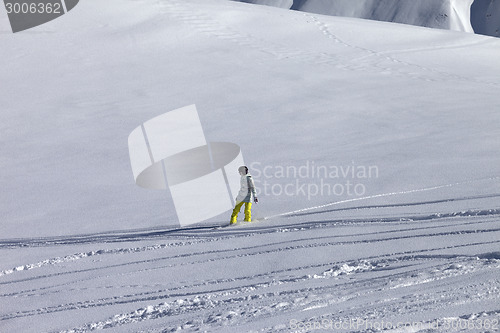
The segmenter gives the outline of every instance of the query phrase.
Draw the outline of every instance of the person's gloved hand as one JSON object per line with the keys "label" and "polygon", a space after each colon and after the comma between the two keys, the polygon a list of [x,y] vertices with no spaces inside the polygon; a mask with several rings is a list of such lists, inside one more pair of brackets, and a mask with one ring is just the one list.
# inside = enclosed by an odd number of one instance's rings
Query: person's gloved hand
{"label": "person's gloved hand", "polygon": [[258,199],[256,196],[254,199],[255,204],[256,203],[258,203]]}

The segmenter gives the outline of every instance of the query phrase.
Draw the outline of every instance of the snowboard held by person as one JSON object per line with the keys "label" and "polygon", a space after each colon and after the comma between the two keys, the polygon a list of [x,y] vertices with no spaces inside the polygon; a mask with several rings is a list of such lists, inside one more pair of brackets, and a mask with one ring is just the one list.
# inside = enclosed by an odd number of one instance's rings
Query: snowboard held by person
{"label": "snowboard held by person", "polygon": [[238,170],[241,177],[240,184],[240,190],[236,198],[236,204],[231,216],[230,224],[235,224],[237,221],[237,217],[243,204],[245,205],[244,213],[245,217],[244,222],[251,222],[251,212],[252,202],[258,203],[254,182],[251,175],[250,175],[246,166],[242,166],[238,168]]}

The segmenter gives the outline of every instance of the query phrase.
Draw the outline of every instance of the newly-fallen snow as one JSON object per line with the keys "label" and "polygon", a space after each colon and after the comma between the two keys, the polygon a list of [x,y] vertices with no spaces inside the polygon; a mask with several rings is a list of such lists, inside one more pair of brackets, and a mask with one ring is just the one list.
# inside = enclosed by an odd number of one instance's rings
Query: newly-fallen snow
{"label": "newly-fallen snow", "polygon": [[[498,332],[500,272],[500,158],[499,39],[471,34],[347,18],[332,17],[222,0],[86,0],[59,19],[16,35],[0,20],[1,89],[0,94],[1,188],[0,332],[82,332],[100,329],[123,332],[203,331],[220,332],[299,332],[323,329],[352,332],[407,332]],[[253,211],[258,222],[220,229],[210,227],[228,222],[229,212],[200,225],[179,229],[169,193],[141,189],[134,184],[128,156],[127,138],[131,130],[152,117],[195,102],[208,140],[239,143],[261,193]]]}

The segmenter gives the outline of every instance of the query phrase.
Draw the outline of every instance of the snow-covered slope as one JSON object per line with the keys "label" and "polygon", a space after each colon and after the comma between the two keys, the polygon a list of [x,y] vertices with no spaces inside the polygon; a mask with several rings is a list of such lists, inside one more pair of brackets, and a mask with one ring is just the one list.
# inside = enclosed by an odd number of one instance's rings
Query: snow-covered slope
{"label": "snow-covered slope", "polygon": [[333,1],[325,0],[299,0],[294,2],[292,9],[324,14],[353,17],[409,24],[427,27],[472,32],[472,28],[470,22],[470,6],[473,0],[421,0],[417,1],[411,0],[337,0]]}
{"label": "snow-covered slope", "polygon": [[[3,81],[8,83],[1,91],[1,137],[3,141],[1,215],[9,218],[3,224],[3,235],[14,237],[76,233],[175,224],[175,214],[168,194],[135,188],[125,142],[131,131],[143,122],[169,110],[196,102],[208,140],[234,142],[240,144],[249,164],[257,161],[256,167],[300,166],[313,161],[320,166],[378,166],[379,178],[365,179],[367,195],[439,185],[495,175],[497,157],[496,122],[498,102],[496,92],[499,69],[496,65],[497,41],[490,38],[408,26],[345,18],[328,17],[228,1],[163,1],[134,8],[134,2],[114,0],[133,8],[117,12],[110,4],[95,15],[91,1],[73,13],[42,27],[17,35],[2,34],[1,56],[6,65],[1,68]],[[263,214],[270,215],[336,200],[349,199],[347,194],[332,197],[316,196],[306,203],[300,191],[298,196],[276,198],[262,203]],[[272,177],[268,182],[286,184],[292,181],[287,177]],[[103,23],[89,24],[89,16]],[[268,137],[271,125],[277,138]],[[265,178],[256,174],[256,179],[264,185]],[[276,148],[261,150],[270,142]],[[222,12],[213,14],[212,6]],[[44,227],[48,218],[52,227]],[[195,23],[185,24],[192,17]]]}
{"label": "snow-covered slope", "polygon": [[[0,328],[1,332],[82,332],[105,328],[121,332],[149,331],[272,332],[308,331],[295,327],[325,319],[333,324],[355,320],[424,323],[424,329],[439,324],[432,332],[448,332],[446,322],[499,320],[499,260],[500,114],[498,57],[500,40],[483,36],[341,17],[334,17],[220,0],[86,0],[58,20],[14,35],[0,19],[0,78],[0,140],[1,144]],[[260,203],[252,209],[259,222],[216,230],[207,225],[179,229],[169,193],[141,189],[134,184],[126,141],[131,131],[147,119],[195,102],[208,140],[239,143],[258,186]],[[229,212],[208,222],[220,224],[227,222]],[[360,172],[372,166],[376,171],[369,175]]]}
{"label": "snow-covered slope", "polygon": [[239,1],[269,5],[320,14],[361,18],[383,21],[409,24],[426,27],[455,30],[460,31],[473,32],[470,17],[470,6],[474,0],[421,0],[417,1],[413,0],[294,0],[291,8],[281,1],[243,0]]}
{"label": "snow-covered slope", "polygon": [[457,30],[498,37],[500,36],[500,2],[489,0],[423,0],[417,1],[407,0],[403,1],[399,0],[297,0],[233,0],[243,2],[287,8],[321,14],[352,17],[402,23],[434,28]]}

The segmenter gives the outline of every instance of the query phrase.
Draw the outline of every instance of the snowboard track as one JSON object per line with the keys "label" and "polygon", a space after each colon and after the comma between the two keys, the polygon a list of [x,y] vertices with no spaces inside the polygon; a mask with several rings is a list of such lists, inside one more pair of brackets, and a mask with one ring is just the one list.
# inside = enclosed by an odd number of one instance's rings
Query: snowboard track
{"label": "snowboard track", "polygon": [[[182,236],[188,238],[205,234],[212,236],[216,225],[198,225],[196,226],[164,229],[159,227],[125,231],[121,230],[95,234],[89,234],[60,237],[52,237],[17,239],[0,239],[0,248],[15,248],[45,246],[79,244],[104,243],[138,241],[147,239],[164,238],[173,235],[177,241]],[[434,200],[378,205],[360,205],[335,209],[327,209],[328,207],[358,202],[372,199],[406,195],[407,194],[422,192],[429,192],[445,188],[451,188],[458,185],[466,185],[478,182],[491,181],[495,182],[499,181],[500,177],[489,177],[491,178],[472,180],[412,190],[386,193],[354,198],[306,208],[265,217],[264,220],[271,220],[276,218],[295,217],[345,211],[405,207],[414,207],[453,202],[468,201],[500,197],[500,193],[492,193],[470,196],[463,196]],[[378,219],[369,218],[361,219],[342,219],[329,221],[330,223],[343,224],[374,222],[401,222],[413,220],[423,221],[433,219],[460,216],[498,215],[500,211],[499,207],[487,209],[470,209],[458,212],[436,213],[427,215],[423,214],[412,216],[391,216]],[[222,230],[227,234],[256,231],[264,233],[265,227],[260,226],[255,228],[246,227],[243,229],[235,227]],[[89,256],[101,254],[99,249],[96,253],[90,252],[82,256]],[[183,242],[178,241],[168,246],[182,245]],[[317,224],[313,221],[304,224]],[[220,231],[215,234],[220,237]],[[271,225],[270,232],[274,230]]]}
{"label": "snowboard track", "polygon": [[[289,214],[277,217],[280,225],[252,226],[239,230],[219,231],[203,227],[183,228],[172,230],[140,230],[132,233],[81,235],[64,238],[20,240],[14,242],[2,241],[3,248],[57,247],[84,244],[133,244],[138,242],[165,239],[170,241],[152,245],[93,250],[49,259],[0,272],[0,284],[14,290],[2,293],[2,298],[17,299],[28,298],[33,300],[63,293],[91,294],[100,291],[116,291],[117,295],[5,313],[0,316],[0,322],[23,318],[69,312],[77,310],[148,304],[129,313],[121,313],[102,321],[84,324],[67,332],[83,332],[164,318],[169,318],[169,331],[185,328],[230,326],[236,317],[246,322],[260,318],[271,318],[274,312],[307,311],[346,304],[361,295],[360,289],[366,295],[450,279],[498,270],[500,266],[500,253],[495,251],[479,253],[486,246],[498,247],[500,230],[497,225],[500,209],[466,210],[460,212],[397,216],[378,218],[324,219],[293,222],[294,219],[346,210],[383,210],[387,208],[433,206],[452,201],[471,201],[495,198],[498,194],[482,195],[384,205],[362,205],[332,210],[315,208],[313,212]],[[207,279],[177,286],[163,284],[97,285],[99,280],[110,275],[116,278],[160,272],[166,269],[221,263],[251,258],[258,258],[285,254],[293,256],[293,252],[321,248],[330,249],[350,247],[363,247],[404,241],[429,240],[434,238],[436,246],[370,255],[357,255],[353,258],[309,264],[297,264],[290,267],[234,277]],[[428,308],[430,312],[437,299],[435,294],[424,293],[415,299],[407,296],[396,303],[383,308],[387,316],[399,306]],[[267,236],[279,238],[255,245],[197,251],[191,248],[221,242]],[[87,261],[94,257],[124,256],[131,256],[125,262],[78,268],[71,266],[77,260]],[[499,281],[491,278],[489,284],[467,285],[467,293],[477,292],[484,299],[495,299],[494,292]],[[355,316],[381,305],[374,301],[363,308],[353,305],[348,313]],[[358,228],[377,227],[363,232],[343,233],[337,231],[353,227]],[[299,287],[320,280],[327,280],[333,283],[305,288]],[[186,252],[164,256],[163,251],[186,248]],[[319,316],[315,319],[342,320],[332,314]],[[146,259],[134,260],[135,254],[151,253]],[[351,291],[350,295],[338,295],[338,287]],[[36,281],[43,281],[43,287],[25,287]],[[349,279],[353,274],[368,274],[367,278]],[[462,249],[471,249],[474,255],[459,254]],[[431,276],[444,271],[456,272],[450,275]],[[37,274],[23,275],[36,268],[42,271]],[[270,327],[267,331],[287,331],[278,327]],[[290,239],[280,239],[284,234],[296,235]],[[114,272],[116,268],[124,268],[125,272]],[[70,265],[67,269],[60,269],[61,264]],[[56,278],[66,282],[51,283]],[[479,235],[484,241],[474,241]],[[452,302],[452,295],[444,300]],[[489,290],[487,295],[478,291]],[[185,321],[186,315],[193,320]],[[463,265],[471,269],[462,270]],[[471,303],[478,299],[470,298]]]}

